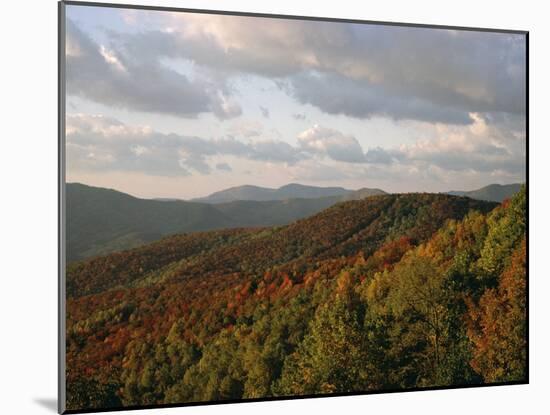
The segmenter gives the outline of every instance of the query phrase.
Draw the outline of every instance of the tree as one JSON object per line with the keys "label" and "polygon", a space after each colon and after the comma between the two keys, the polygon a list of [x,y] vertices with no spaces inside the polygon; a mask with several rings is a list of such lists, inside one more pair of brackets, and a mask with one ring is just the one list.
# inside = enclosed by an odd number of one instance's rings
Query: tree
{"label": "tree", "polygon": [[373,333],[369,338],[372,357],[376,357],[375,366],[387,374],[386,387],[397,387],[427,386],[441,384],[440,373],[447,344],[447,330],[446,321],[449,292],[446,288],[444,271],[426,254],[425,246],[419,248],[405,255],[392,271],[386,271],[376,274],[364,293],[368,308],[365,323],[366,330]]}
{"label": "tree", "polygon": [[473,359],[471,363],[475,370],[482,375],[485,382],[519,381],[525,379],[526,371],[526,245],[524,238],[520,245],[513,253],[510,264],[499,277],[499,284],[497,288],[487,290],[483,295],[477,305],[471,301],[469,302],[468,327],[468,335],[475,346]]}
{"label": "tree", "polygon": [[75,379],[67,382],[67,409],[74,410],[78,410],[100,408],[113,408],[121,405],[120,399],[117,397],[116,393],[118,386],[115,382],[104,383],[98,380],[93,379]]}
{"label": "tree", "polygon": [[489,231],[482,250],[478,265],[488,279],[495,280],[505,267],[512,252],[525,235],[526,223],[526,200],[525,185],[511,200],[503,202],[503,205],[490,214],[488,218]]}
{"label": "tree", "polygon": [[349,274],[345,272],[337,280],[337,290],[331,301],[320,304],[310,325],[308,333],[296,352],[286,359],[279,388],[279,393],[284,395],[341,392],[364,390],[367,374],[364,369],[365,359],[365,339],[360,323],[358,301],[353,291]]}

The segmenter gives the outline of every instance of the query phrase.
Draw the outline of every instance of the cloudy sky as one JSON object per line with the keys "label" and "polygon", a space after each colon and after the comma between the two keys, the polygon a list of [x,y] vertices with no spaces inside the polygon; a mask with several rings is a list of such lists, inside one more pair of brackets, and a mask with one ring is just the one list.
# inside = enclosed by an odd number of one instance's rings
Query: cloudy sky
{"label": "cloudy sky", "polygon": [[148,11],[69,5],[67,9],[66,33],[67,93],[67,181],[113,188],[142,197],[196,198],[224,188],[246,184],[276,187],[292,182],[323,186],[378,187],[390,192],[468,190],[492,183],[509,183],[525,181],[525,40],[524,35],[372,25]]}

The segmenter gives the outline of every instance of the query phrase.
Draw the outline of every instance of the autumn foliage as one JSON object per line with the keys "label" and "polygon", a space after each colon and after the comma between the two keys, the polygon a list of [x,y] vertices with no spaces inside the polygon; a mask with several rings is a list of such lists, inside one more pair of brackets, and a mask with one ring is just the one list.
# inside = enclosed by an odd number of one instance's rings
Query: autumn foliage
{"label": "autumn foliage", "polygon": [[339,204],[316,215],[283,227],[226,230],[174,236],[146,246],[68,265],[67,287],[67,392],[69,409],[76,409],[343,392],[525,380],[526,372],[526,265],[525,190],[501,205],[448,195],[418,194],[377,196]]}

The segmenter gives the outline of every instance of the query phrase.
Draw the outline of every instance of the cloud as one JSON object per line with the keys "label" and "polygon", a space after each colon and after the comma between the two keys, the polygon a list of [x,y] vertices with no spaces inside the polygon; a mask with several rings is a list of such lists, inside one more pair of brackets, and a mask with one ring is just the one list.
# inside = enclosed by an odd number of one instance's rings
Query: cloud
{"label": "cloud", "polygon": [[290,164],[293,164],[307,157],[301,150],[292,146],[284,141],[266,140],[259,140],[248,145],[252,150],[249,155],[250,159],[264,161],[271,161],[282,162]]}
{"label": "cloud", "polygon": [[[83,114],[68,115],[66,124],[67,148],[67,167],[70,174],[125,173],[139,173],[147,176],[168,177],[202,176],[218,172],[227,172],[228,177],[238,176],[245,166],[253,176],[264,175],[266,169],[288,181],[304,180],[319,183],[336,183],[355,187],[378,186],[393,191],[431,190],[444,191],[454,188],[475,188],[494,182],[508,183],[525,180],[525,131],[517,128],[508,128],[515,123],[505,118],[492,119],[472,112],[473,124],[466,126],[425,125],[425,137],[410,144],[385,148],[376,146],[364,151],[356,138],[336,130],[316,125],[299,134],[295,146],[286,142],[257,137],[252,140],[238,140],[231,136],[209,139],[199,137],[160,133],[148,127],[127,125],[113,118]],[[241,168],[234,170],[228,162]]]}
{"label": "cloud", "polygon": [[[69,169],[83,171],[128,171],[160,176],[185,176],[193,173],[210,174],[212,169],[209,163],[210,156],[229,155],[252,160],[293,164],[306,157],[301,151],[285,142],[263,139],[249,143],[241,142],[230,136],[210,140],[198,137],[159,133],[148,127],[129,126],[113,118],[83,114],[67,115],[66,129],[67,143],[67,162]],[[216,165],[216,169],[230,171],[230,167],[225,163],[221,162]]]}
{"label": "cloud", "polygon": [[392,156],[398,159],[402,163],[436,166],[441,169],[448,171],[473,171],[489,173],[498,171],[521,177],[525,175],[526,162],[525,145],[525,130],[517,125],[513,129],[509,124],[495,123],[476,113],[469,114],[474,122],[470,125],[463,127],[439,125],[436,129],[436,137],[418,140],[413,145],[403,145],[392,151]]}
{"label": "cloud", "polygon": [[337,164],[324,162],[317,160],[307,159],[299,163],[288,168],[291,180],[301,182],[340,182],[340,181],[352,178],[358,174],[357,169],[350,173],[346,168],[339,163]]}
{"label": "cloud", "polygon": [[154,60],[145,60],[115,48],[97,44],[79,29],[69,18],[67,24],[67,63],[66,67],[67,91],[68,96],[80,96],[102,104],[130,110],[172,115],[182,117],[193,118],[203,113],[212,113],[220,119],[232,118],[240,115],[242,111],[225,86],[206,79],[191,80],[187,77]]}
{"label": "cloud", "polygon": [[359,81],[338,75],[314,73],[302,73],[291,78],[287,91],[303,104],[310,104],[329,114],[344,115],[361,119],[379,116],[399,120],[408,119],[424,121],[457,124],[467,124],[471,123],[468,113],[462,109],[440,106],[430,100],[404,95],[390,91],[379,85],[373,84],[368,81]]}
{"label": "cloud", "polygon": [[377,147],[369,149],[365,156],[365,160],[367,163],[378,164],[389,164],[394,161],[394,157],[386,150],[380,147]]}
{"label": "cloud", "polygon": [[305,121],[306,119],[306,115],[304,114],[299,113],[295,113],[291,116],[296,120],[301,121]]}
{"label": "cloud", "polygon": [[467,113],[476,112],[525,114],[525,44],[523,35],[497,33],[327,22],[177,13],[166,14],[167,24],[175,29],[171,31],[154,31],[122,35],[119,42],[128,53],[153,61],[165,57],[185,59],[228,78],[252,73],[276,81],[289,79],[295,96],[300,102],[313,104],[325,112],[363,118],[378,115],[394,118],[461,124],[471,123]]}
{"label": "cloud", "polygon": [[204,155],[191,152],[187,151],[184,146],[182,150],[179,153],[180,156],[179,163],[181,167],[188,170],[190,169],[203,175],[209,175],[212,171],[210,165],[206,161]]}
{"label": "cloud", "polygon": [[270,118],[270,112],[268,108],[261,106],[259,108],[263,117],[266,118]]}
{"label": "cloud", "polygon": [[355,163],[360,163],[365,161],[365,156],[359,143],[354,136],[345,135],[336,130],[316,125],[308,129],[298,135],[298,141],[301,148],[305,151],[314,154],[321,154],[326,155],[334,160]]}
{"label": "cloud", "polygon": [[223,162],[221,163],[217,163],[216,165],[216,169],[220,171],[231,172],[232,170],[228,163]]}
{"label": "cloud", "polygon": [[[522,178],[525,174],[526,163],[525,144],[525,131],[521,123],[515,123],[506,117],[488,118],[476,113],[471,113],[472,124],[463,126],[459,125],[425,124],[426,138],[417,139],[414,143],[391,148],[373,147],[364,152],[356,138],[336,130],[316,125],[298,134],[298,143],[301,150],[319,158],[327,158],[333,161],[366,165],[369,172],[392,171],[424,172],[436,177],[442,177],[443,173],[475,171],[480,173],[503,174]],[[400,165],[399,170],[389,166]]]}
{"label": "cloud", "polygon": [[141,172],[152,175],[165,176],[190,175],[189,171],[181,162],[182,157],[179,152],[181,147],[180,138],[169,135],[158,135],[148,127],[134,127],[125,125],[117,120],[108,117],[83,115],[68,115],[66,125],[66,131],[67,165],[69,170],[77,171],[128,171]]}
{"label": "cloud", "polygon": [[258,137],[262,134],[263,130],[262,124],[256,121],[244,120],[240,119],[232,124],[227,128],[227,132],[232,135],[248,138]]}

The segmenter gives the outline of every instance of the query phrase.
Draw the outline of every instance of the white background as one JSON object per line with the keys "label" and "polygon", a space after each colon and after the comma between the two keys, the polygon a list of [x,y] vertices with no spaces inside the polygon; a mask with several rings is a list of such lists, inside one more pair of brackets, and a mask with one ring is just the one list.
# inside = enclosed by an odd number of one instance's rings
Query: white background
{"label": "white background", "polygon": [[[57,202],[56,198],[57,152],[56,118],[57,100],[57,8],[55,0],[2,1],[0,29],[1,59],[0,176],[1,180],[0,229],[1,256],[0,277],[0,413],[53,414],[56,406],[57,329]],[[373,1],[339,0],[322,3],[318,0],[205,0],[155,1],[135,0],[141,4],[391,21],[530,30],[530,259],[531,385],[522,386],[395,394],[156,410],[139,413],[193,414],[278,414],[282,412],[321,413],[345,412],[350,413],[464,414],[495,413],[501,414],[548,413],[550,384],[548,380],[550,347],[549,330],[550,275],[547,271],[549,258],[545,256],[549,220],[547,174],[550,137],[548,126],[550,110],[547,105],[550,71],[548,55],[549,23],[544,1],[466,0],[443,1],[377,0]]]}

